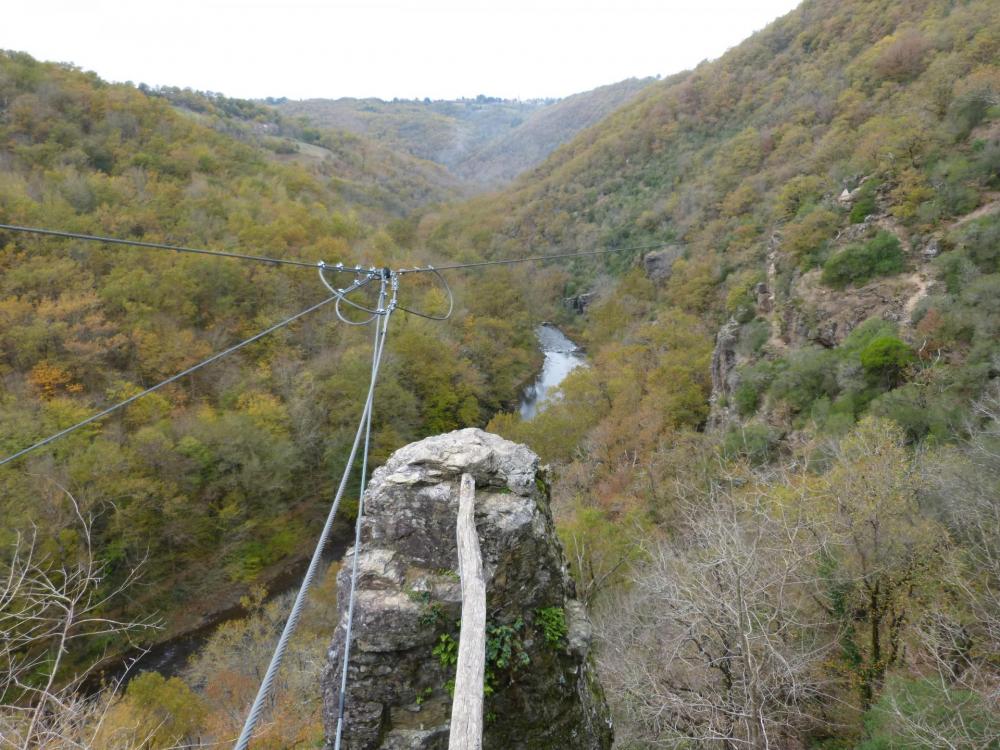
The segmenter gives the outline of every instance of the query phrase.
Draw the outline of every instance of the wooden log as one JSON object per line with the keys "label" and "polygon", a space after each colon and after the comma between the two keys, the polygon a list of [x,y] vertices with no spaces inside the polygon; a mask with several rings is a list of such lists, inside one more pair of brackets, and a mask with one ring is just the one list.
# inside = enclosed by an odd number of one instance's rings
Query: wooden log
{"label": "wooden log", "polygon": [[483,708],[483,696],[485,660],[486,592],[479,541],[474,519],[475,482],[470,474],[464,473],[461,479],[457,525],[458,562],[462,593],[461,626],[448,750],[480,750],[482,746]]}

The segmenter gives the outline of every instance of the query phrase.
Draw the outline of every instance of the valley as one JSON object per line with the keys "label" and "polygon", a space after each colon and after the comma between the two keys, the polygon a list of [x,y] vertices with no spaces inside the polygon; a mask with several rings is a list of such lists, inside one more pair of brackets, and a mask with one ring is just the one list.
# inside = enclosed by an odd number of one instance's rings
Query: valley
{"label": "valley", "polygon": [[290,118],[302,118],[314,126],[343,130],[443,166],[472,192],[500,188],[543,161],[552,151],[630,100],[652,83],[653,79],[630,79],[558,100],[512,101],[483,96],[474,99],[455,101],[312,100],[275,102],[277,111]]}
{"label": "valley", "polygon": [[[560,100],[240,100],[178,88],[109,83],[76,67],[0,52],[0,223],[317,263],[410,269],[600,251],[598,255],[442,271],[455,296],[450,320],[394,315],[374,400],[369,469],[420,439],[475,426],[530,447],[546,467],[551,514],[580,600],[593,622],[592,659],[613,717],[616,748],[880,750],[939,747],[985,750],[1000,741],[998,692],[1000,453],[1000,16],[991,0],[809,0],[716,59],[663,79],[632,79]],[[0,622],[8,668],[0,680],[0,735],[17,747],[202,748],[237,734],[282,625],[301,562],[310,552],[345,465],[371,373],[371,330],[340,322],[330,305],[0,470],[0,580],[75,582],[99,619],[137,625],[108,629],[43,606],[44,629],[25,619],[32,591],[0,587]],[[328,297],[314,270],[0,231],[0,459],[120,402]],[[253,747],[324,746],[320,688],[338,615],[336,577],[359,500],[357,471],[348,482],[337,539]],[[75,698],[73,680],[97,663],[118,662],[135,647],[151,649],[128,684]],[[442,318],[450,300],[431,273],[403,275],[399,304]],[[438,616],[415,588],[400,610],[419,605]],[[420,722],[420,699],[393,720]],[[69,738],[47,745],[41,730]],[[517,616],[493,624],[515,632]]]}

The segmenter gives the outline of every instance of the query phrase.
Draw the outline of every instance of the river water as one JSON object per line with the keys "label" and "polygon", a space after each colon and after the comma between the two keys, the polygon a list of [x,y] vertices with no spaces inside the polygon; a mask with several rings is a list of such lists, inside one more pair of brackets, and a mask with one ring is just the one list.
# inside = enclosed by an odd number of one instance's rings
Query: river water
{"label": "river water", "polygon": [[520,404],[520,414],[523,420],[530,420],[543,408],[546,402],[552,398],[553,392],[570,372],[578,367],[586,365],[586,360],[580,348],[567,337],[556,327],[549,324],[544,324],[535,329],[540,348],[544,355],[544,361],[542,370],[535,382],[526,388]]}

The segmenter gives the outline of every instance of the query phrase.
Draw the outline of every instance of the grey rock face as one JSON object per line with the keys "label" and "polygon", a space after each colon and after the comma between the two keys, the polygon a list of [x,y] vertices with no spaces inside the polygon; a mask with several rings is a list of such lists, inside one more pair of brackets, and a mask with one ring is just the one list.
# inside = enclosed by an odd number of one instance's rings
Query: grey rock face
{"label": "grey rock face", "polygon": [[569,309],[578,314],[584,314],[589,307],[597,298],[597,292],[588,292],[571,297],[564,298],[563,303]]}
{"label": "grey rock face", "polygon": [[721,327],[717,335],[711,363],[712,390],[710,400],[709,426],[714,429],[720,429],[729,424],[734,417],[732,410],[727,404],[739,383],[736,369],[737,357],[736,347],[739,340],[739,323],[732,318]]}
{"label": "grey rock face", "polygon": [[754,291],[756,303],[756,311],[758,315],[765,315],[773,311],[773,295],[766,282],[760,282],[755,285]]}
{"label": "grey rock face", "polygon": [[[460,474],[470,472],[476,480],[476,517],[487,585],[488,642],[511,649],[509,659],[488,658],[491,692],[485,700],[484,748],[610,749],[612,733],[608,711],[590,659],[590,624],[583,607],[577,601],[549,510],[548,491],[537,456],[527,448],[474,428],[424,439],[399,450],[373,476],[366,494],[366,513],[359,550],[349,550],[338,578],[340,619],[330,648],[323,683],[327,735],[333,737],[336,725],[350,571],[353,555],[358,554],[359,578],[348,680],[343,748],[354,750],[381,748],[438,750],[447,747],[451,700],[447,685],[455,670],[432,653],[436,645],[457,642],[461,603],[455,534]],[[543,613],[564,616],[567,635],[554,642],[544,636]]]}
{"label": "grey rock face", "polygon": [[683,254],[683,246],[670,246],[663,249],[647,253],[643,258],[643,267],[648,278],[656,283],[666,280],[670,276],[674,262]]}

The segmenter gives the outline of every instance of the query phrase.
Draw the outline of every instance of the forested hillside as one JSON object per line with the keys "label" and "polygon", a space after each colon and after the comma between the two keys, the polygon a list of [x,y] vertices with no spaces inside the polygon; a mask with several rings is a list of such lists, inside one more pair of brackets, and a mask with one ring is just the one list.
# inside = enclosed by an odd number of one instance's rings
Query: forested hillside
{"label": "forested hillside", "polygon": [[994,2],[818,2],[805,4],[714,62],[649,87],[633,102],[568,144],[502,195],[441,213],[422,227],[434,251],[501,257],[539,249],[567,251],[674,241],[662,252],[618,254],[567,285],[564,294],[595,293],[578,327],[593,363],[566,378],[562,401],[527,423],[514,414],[495,416],[489,428],[529,443],[558,465],[557,512],[582,587],[601,617],[601,660],[623,747],[995,747],[1000,739],[997,668],[1000,570],[998,433],[1000,185],[1000,17]]}
{"label": "forested hillside", "polygon": [[597,123],[636,96],[654,80],[648,79],[630,79],[567,97],[531,113],[522,123],[463,155],[460,162],[451,167],[453,172],[468,181],[488,187],[498,187],[506,185],[523,172],[543,162],[546,157],[559,146],[571,140],[576,134]]}
{"label": "forested hillside", "polygon": [[[0,217],[11,222],[305,259],[409,264],[669,244],[651,253],[624,250],[601,259],[455,273],[457,316],[445,325],[411,317],[394,320],[375,409],[374,464],[415,437],[477,424],[532,446],[553,469],[553,507],[579,590],[595,615],[598,658],[620,748],[992,749],[1000,745],[1000,195],[1000,17],[994,0],[809,0],[716,61],[645,87],[627,104],[573,139],[498,195],[441,206],[455,187],[435,166],[395,151],[403,136],[385,124],[385,144],[303,125],[258,105],[174,90],[142,91],[12,53],[0,57]],[[159,610],[174,629],[286,568],[310,544],[353,429],[369,366],[370,337],[323,312],[11,467],[0,468],[0,541],[7,550],[36,528],[38,551],[57,566],[73,564],[87,545],[75,507],[88,520],[96,559],[107,566],[100,613],[132,618]],[[5,455],[324,297],[314,273],[0,233],[0,447]],[[282,617],[257,594],[250,617],[219,632],[187,670],[188,684],[147,674],[111,705],[108,726],[149,731],[154,747],[211,742],[233,734]],[[540,319],[555,320],[586,347],[589,364],[566,377],[558,400],[525,423],[513,407],[538,363],[531,330]],[[309,685],[325,636],[313,619],[262,747],[316,741]],[[403,289],[413,307],[439,309],[441,294],[430,282]],[[30,677],[39,685],[52,671],[43,653]],[[71,654],[79,663],[98,653],[109,637]],[[143,584],[115,594],[141,562]]]}
{"label": "forested hillside", "polygon": [[234,139],[250,144],[280,163],[304,165],[322,178],[348,203],[373,224],[384,220],[388,216],[404,217],[425,206],[456,199],[459,195],[459,181],[438,165],[424,159],[413,157],[383,140],[372,140],[347,130],[330,127],[319,130],[283,116],[270,107],[253,102],[171,87],[150,88],[140,84],[139,90],[151,97],[165,100],[177,112]]}
{"label": "forested hillside", "polygon": [[385,101],[378,99],[320,99],[279,101],[273,106],[287,117],[302,117],[317,126],[340,129],[363,135],[424,159],[444,164],[456,164],[466,150],[474,149],[516,128],[533,113],[552,103],[545,100],[515,101],[482,96],[475,99],[431,101],[407,100]]}
{"label": "forested hillside", "polygon": [[341,129],[370,138],[399,150],[443,165],[468,185],[478,189],[499,187],[509,182],[520,173],[542,162],[551,151],[630,100],[651,83],[653,79],[630,79],[558,100],[511,101],[482,96],[475,99],[452,101],[385,101],[374,99],[356,99],[285,101],[276,104],[278,111],[289,116],[298,116],[319,126]]}
{"label": "forested hillside", "polygon": [[[100,590],[111,593],[140,566],[142,584],[109,601],[101,612],[129,617],[156,613],[166,622],[161,638],[237,601],[253,582],[267,581],[307,552],[333,492],[334,475],[346,458],[345,446],[359,416],[372,345],[367,331],[343,326],[327,309],[0,471],[0,545],[10,551],[18,534],[37,537],[37,556],[57,566],[77,558],[84,542],[70,495],[94,531],[89,543],[104,572]],[[398,214],[441,195],[440,169],[351,136],[330,132],[304,132],[256,105],[177,91],[147,91],[103,82],[93,75],[8,52],[0,56],[0,216],[8,223],[326,262],[407,263],[409,226]],[[329,296],[313,271],[0,232],[0,453],[6,456]],[[412,318],[397,321],[382,377],[373,444],[376,463],[399,445],[429,434],[483,422],[497,409],[514,402],[535,365],[528,302],[502,274],[458,283],[461,315],[453,325]],[[440,308],[441,294],[431,283],[412,276],[401,291],[403,304],[419,309]]]}

